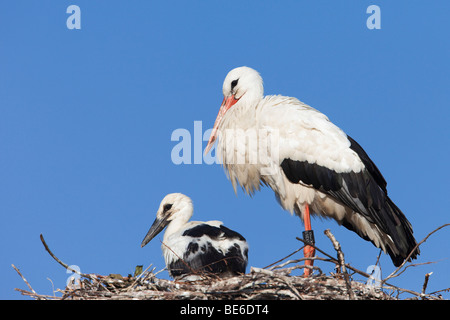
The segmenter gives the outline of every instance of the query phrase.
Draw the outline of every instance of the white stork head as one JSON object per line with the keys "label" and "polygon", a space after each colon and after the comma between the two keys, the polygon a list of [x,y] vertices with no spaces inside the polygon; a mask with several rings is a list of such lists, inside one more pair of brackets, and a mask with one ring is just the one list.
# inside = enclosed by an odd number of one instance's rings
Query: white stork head
{"label": "white stork head", "polygon": [[193,207],[192,200],[184,194],[178,193],[173,193],[165,196],[161,202],[154,221],[147,234],[141,244],[142,248],[157,235],[167,226],[165,237],[180,229],[180,228],[187,223],[192,216],[193,212]]}
{"label": "white stork head", "polygon": [[264,90],[263,87],[263,81],[260,75],[256,70],[245,66],[243,67],[239,67],[232,70],[227,74],[223,84],[223,93],[224,97],[209,140],[205,152],[206,155],[209,151],[217,138],[217,132],[220,124],[227,111],[233,106],[238,107],[238,106],[247,107],[255,106],[263,97]]}

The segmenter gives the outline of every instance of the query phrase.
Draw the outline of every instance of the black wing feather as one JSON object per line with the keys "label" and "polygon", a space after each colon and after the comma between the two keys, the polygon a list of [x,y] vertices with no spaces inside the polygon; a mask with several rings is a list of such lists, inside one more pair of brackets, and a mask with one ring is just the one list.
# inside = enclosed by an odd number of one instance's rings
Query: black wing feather
{"label": "black wing feather", "polygon": [[[168,267],[172,277],[177,277],[181,275],[202,272],[218,274],[229,273],[245,273],[248,259],[248,250],[244,249],[243,252],[244,256],[242,256],[240,244],[236,243],[229,247],[226,253],[217,250],[213,244],[214,242],[223,241],[222,239],[246,241],[242,235],[222,225],[218,227],[203,223],[192,228],[185,230],[182,236],[192,239],[191,240],[183,257],[172,262]],[[197,241],[202,237],[207,237],[208,241]]]}
{"label": "black wing feather", "polygon": [[239,233],[228,228],[221,224],[220,227],[213,226],[207,223],[203,223],[198,225],[183,232],[182,236],[188,236],[198,238],[205,235],[216,241],[222,238],[233,239],[237,239],[243,241],[247,240]]}
{"label": "black wing feather", "polygon": [[[340,173],[315,163],[294,160],[287,158],[282,161],[281,166],[287,178],[293,183],[303,183],[330,196],[363,216],[369,221],[376,224],[382,231],[390,236],[400,252],[400,257],[388,250],[394,263],[399,264],[406,257],[416,244],[410,223],[398,207],[388,197],[386,188],[387,183],[379,170],[359,144],[353,138],[348,137],[351,144],[350,148],[357,153],[366,168],[358,172],[344,172]],[[354,231],[367,240],[358,230],[354,230],[350,223],[344,221],[343,225],[349,229]],[[419,254],[418,249],[412,258]]]}
{"label": "black wing feather", "polygon": [[378,168],[370,158],[364,150],[354,139],[347,135],[347,137],[350,142],[351,143],[350,148],[357,153],[359,157],[362,161],[368,171],[375,180],[380,188],[382,188],[385,193],[387,194],[387,183]]}

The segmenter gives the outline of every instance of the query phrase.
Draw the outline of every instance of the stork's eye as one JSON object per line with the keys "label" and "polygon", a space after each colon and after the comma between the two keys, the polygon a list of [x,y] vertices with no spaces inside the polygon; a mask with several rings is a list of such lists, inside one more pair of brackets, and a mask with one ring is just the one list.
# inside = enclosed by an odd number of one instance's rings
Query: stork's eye
{"label": "stork's eye", "polygon": [[163,209],[164,211],[165,212],[171,209],[172,208],[172,204],[168,204],[164,205]]}
{"label": "stork's eye", "polygon": [[231,90],[235,89],[234,88],[237,84],[239,79],[235,79],[237,80],[233,80],[231,83]]}

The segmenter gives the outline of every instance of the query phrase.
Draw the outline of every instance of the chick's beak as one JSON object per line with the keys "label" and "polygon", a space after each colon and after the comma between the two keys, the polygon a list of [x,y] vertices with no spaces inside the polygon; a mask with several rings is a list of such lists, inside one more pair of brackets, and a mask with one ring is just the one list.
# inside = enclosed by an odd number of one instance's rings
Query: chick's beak
{"label": "chick's beak", "polygon": [[168,220],[168,216],[163,217],[165,218],[159,218],[157,217],[154,221],[147,234],[143,240],[141,244],[141,247],[143,247],[149,242],[157,235],[167,226],[169,222]]}

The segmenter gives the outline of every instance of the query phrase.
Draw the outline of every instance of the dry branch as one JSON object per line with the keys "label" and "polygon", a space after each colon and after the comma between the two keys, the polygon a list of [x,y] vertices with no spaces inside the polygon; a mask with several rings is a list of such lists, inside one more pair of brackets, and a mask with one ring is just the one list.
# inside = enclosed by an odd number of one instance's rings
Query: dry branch
{"label": "dry branch", "polygon": [[14,264],[10,265],[12,266],[22,279],[29,288],[30,289],[32,293],[37,295],[37,294],[33,289],[26,279],[19,270]]}
{"label": "dry branch", "polygon": [[336,240],[334,236],[329,229],[328,229],[324,231],[325,235],[330,239],[337,253],[339,264],[339,270],[343,272],[344,277],[346,284],[346,285],[350,299],[354,300],[354,294],[352,290],[350,280],[345,265],[344,255],[341,249],[340,243]]}
{"label": "dry branch", "polygon": [[400,266],[389,275],[389,276],[382,280],[382,283],[384,283],[389,279],[395,277],[396,277],[404,271],[401,271],[401,270],[405,265],[408,261],[415,250],[422,244],[433,234],[441,229],[445,227],[450,226],[450,223],[446,224],[445,224],[437,228],[431,232],[421,241],[412,249],[410,253]]}

